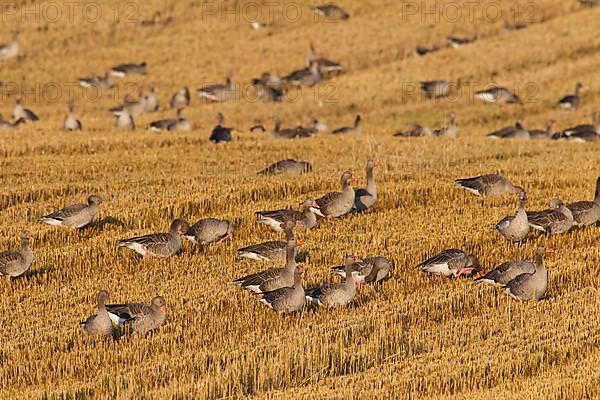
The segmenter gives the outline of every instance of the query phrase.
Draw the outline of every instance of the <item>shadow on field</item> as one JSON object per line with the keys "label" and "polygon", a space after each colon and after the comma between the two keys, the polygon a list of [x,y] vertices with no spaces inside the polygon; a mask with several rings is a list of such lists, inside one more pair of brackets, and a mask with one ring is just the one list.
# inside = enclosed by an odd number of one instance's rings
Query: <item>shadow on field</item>
{"label": "shadow on field", "polygon": [[122,221],[118,219],[111,216],[108,216],[98,221],[94,221],[84,227],[80,228],[81,232],[90,230],[95,229],[101,230],[108,226],[114,226],[123,227],[126,225]]}

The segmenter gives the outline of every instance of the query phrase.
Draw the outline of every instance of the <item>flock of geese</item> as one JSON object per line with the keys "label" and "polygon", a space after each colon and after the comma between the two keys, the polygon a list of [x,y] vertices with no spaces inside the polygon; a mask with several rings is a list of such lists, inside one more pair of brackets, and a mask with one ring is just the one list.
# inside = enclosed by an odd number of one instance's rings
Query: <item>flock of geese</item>
{"label": "flock of geese", "polygon": [[[384,256],[360,257],[353,255],[346,256],[342,265],[330,269],[343,280],[305,289],[302,284],[303,267],[299,262],[299,248],[304,242],[296,236],[297,229],[307,232],[318,226],[319,218],[333,219],[370,210],[379,201],[373,170],[382,164],[376,160],[368,160],[366,166],[366,187],[353,188],[349,182],[357,176],[350,171],[344,171],[340,178],[341,190],[300,201],[300,210],[282,209],[256,212],[257,222],[285,236],[285,240],[273,240],[237,249],[236,258],[284,264],[279,268],[271,268],[236,279],[233,283],[260,296],[260,302],[279,313],[286,314],[302,310],[307,302],[315,307],[334,307],[350,304],[362,284],[380,284],[391,276],[392,262]],[[518,195],[517,215],[504,217],[495,227],[500,236],[511,242],[524,241],[532,228],[553,235],[595,224],[600,220],[600,177],[597,181],[594,200],[566,204],[558,199],[551,199],[548,210],[526,212],[527,192],[501,175],[490,174],[456,181],[456,186],[479,196]],[[117,246],[135,251],[145,259],[150,257],[167,258],[181,252],[183,238],[200,245],[233,240],[235,227],[230,221],[206,217],[190,226],[184,219],[174,219],[167,232],[155,233],[121,240]],[[156,329],[166,320],[166,299],[157,295],[148,303],[106,304],[110,297],[109,291],[102,290],[97,294],[97,312],[82,322],[84,331],[96,336],[116,336],[123,325],[141,334]],[[522,260],[507,261],[475,280],[501,286],[506,294],[519,301],[540,300],[547,290],[547,273],[543,259],[545,254],[552,251],[542,242],[537,245],[534,262]],[[251,82],[262,101],[281,102],[291,87],[310,87],[343,71],[342,66],[318,53],[311,42],[307,65],[282,77],[267,71]],[[593,113],[592,124],[580,125],[558,132],[554,121],[549,121],[545,130],[528,130],[524,120],[489,134],[489,138],[512,139],[550,139],[584,141],[597,140],[600,133],[600,109]],[[421,271],[450,277],[473,276],[482,270],[477,256],[458,249],[447,249],[417,265]],[[122,104],[109,110],[115,117],[115,128],[126,131],[136,130],[135,117],[160,110],[160,102],[155,87],[141,87],[137,98],[126,97]],[[86,203],[70,205],[38,219],[38,223],[78,229],[89,225],[100,211],[104,201],[98,195],[90,195]],[[29,244],[32,235],[29,230],[20,233],[21,249],[0,252],[0,273],[9,279],[19,277],[30,269],[35,256]],[[176,113],[175,117],[151,122],[147,129],[153,131],[191,131],[194,125],[182,115],[192,98],[189,88],[185,86],[175,92],[168,103]],[[108,89],[114,85],[113,78],[121,79],[133,74],[146,75],[148,65],[143,62],[116,65],[101,75],[78,79],[81,86]],[[329,130],[323,122],[311,117],[294,128],[282,128],[278,117],[271,117],[272,136],[283,139],[306,138]],[[415,123],[408,129],[393,134],[400,137],[458,137],[458,115],[451,112],[447,126],[431,128]],[[211,102],[224,102],[235,98],[237,90],[231,72],[224,83],[204,86],[195,90],[198,98]],[[16,130],[21,124],[38,121],[40,117],[24,106],[22,97],[17,96],[10,122],[0,117],[0,130]],[[488,103],[505,104],[522,104],[521,99],[507,87],[494,87],[476,92],[475,98]],[[307,161],[280,160],[257,173],[263,175],[311,173],[313,167]],[[449,96],[452,84],[444,80],[421,82],[421,90],[430,100]],[[230,142],[235,128],[225,126],[225,117],[220,112],[209,139],[214,143]],[[557,106],[570,111],[582,105],[580,92],[584,85],[577,83],[574,93],[559,99]],[[82,131],[84,125],[77,117],[75,103],[69,103],[63,128],[68,131]],[[20,50],[17,29],[11,43],[0,46],[0,61],[17,58]],[[317,14],[344,20],[350,16],[337,5],[328,4],[312,9]],[[360,134],[362,117],[356,114],[353,124],[332,130],[332,134]],[[447,37],[448,44],[456,49],[480,39],[479,31],[471,38]],[[422,56],[439,49],[418,47],[416,53]],[[249,131],[265,132],[266,128],[258,122]]]}

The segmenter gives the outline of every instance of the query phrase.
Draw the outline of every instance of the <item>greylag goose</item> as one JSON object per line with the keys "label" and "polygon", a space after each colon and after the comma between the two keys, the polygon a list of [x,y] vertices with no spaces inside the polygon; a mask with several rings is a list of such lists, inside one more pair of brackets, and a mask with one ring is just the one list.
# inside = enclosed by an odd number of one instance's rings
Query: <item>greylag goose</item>
{"label": "greylag goose", "polygon": [[[390,277],[391,267],[391,263],[387,258],[380,256],[372,257],[362,259],[363,266],[358,272],[357,279],[362,283],[372,283],[376,284],[385,281]],[[332,272],[345,278],[346,276],[346,271],[345,266],[337,266],[332,268]]]}
{"label": "greylag goose", "polygon": [[255,293],[264,293],[286,287],[292,287],[294,284],[294,277],[297,265],[295,258],[297,254],[297,248],[298,244],[296,238],[293,237],[286,242],[286,265],[282,268],[270,268],[261,272],[253,274],[234,280],[234,283]]}
{"label": "greylag goose", "polygon": [[522,187],[514,185],[509,179],[497,174],[487,174],[485,175],[469,178],[455,180],[455,187],[464,189],[479,196],[495,196],[502,195],[506,193],[514,193],[518,194],[525,191]]}
{"label": "greylag goose", "polygon": [[16,104],[12,114],[12,120],[16,122],[20,119],[24,119],[26,121],[38,121],[39,117],[32,111],[29,109],[23,107],[21,96],[16,96]]}
{"label": "greylag goose", "polygon": [[132,63],[120,64],[111,68],[110,73],[114,76],[121,78],[123,78],[127,75],[131,75],[136,74],[145,75],[147,72],[146,67],[147,65],[145,61],[141,63]]}
{"label": "greylag goose", "polygon": [[97,295],[97,310],[96,314],[88,317],[85,321],[81,322],[85,331],[92,336],[112,337],[115,333],[115,329],[106,308],[105,304],[110,295],[107,290],[102,290]]}
{"label": "greylag goose", "polygon": [[596,183],[594,201],[580,201],[572,203],[567,206],[572,213],[574,219],[573,224],[575,226],[588,226],[594,224],[600,220],[600,177],[598,177]]}
{"label": "greylag goose", "polygon": [[574,221],[573,215],[570,209],[559,199],[552,199],[549,203],[549,209],[543,210],[544,211],[528,212],[527,214],[529,225],[533,228],[553,235],[567,232],[573,225]]}
{"label": "greylag goose", "polygon": [[580,91],[583,87],[583,84],[578,82],[575,89],[575,94],[565,96],[558,101],[557,105],[561,108],[569,110],[576,109],[581,104]]}
{"label": "greylag goose", "polygon": [[546,253],[551,253],[554,251],[546,247],[542,242],[538,247],[536,251],[535,272],[525,272],[517,276],[504,285],[504,294],[520,301],[539,300],[544,296],[547,290],[548,280],[548,273],[545,267],[543,258]]}
{"label": "greylag goose", "polygon": [[451,112],[449,117],[448,126],[440,128],[433,130],[433,136],[442,137],[456,138],[458,134],[457,119],[457,115],[455,112]]}
{"label": "greylag goose", "polygon": [[458,277],[462,275],[471,275],[477,272],[480,267],[479,261],[475,255],[465,253],[464,251],[456,249],[446,249],[440,253],[424,261],[416,266],[422,271],[438,275]]}
{"label": "greylag goose", "polygon": [[353,210],[357,212],[361,212],[371,208],[377,203],[377,189],[373,171],[374,168],[382,165],[380,161],[369,159],[366,165],[366,174],[367,184],[365,188],[359,188],[355,189],[355,193],[354,206]]}
{"label": "greylag goose", "polygon": [[12,123],[3,119],[2,115],[0,115],[0,131],[12,131],[18,129],[18,126],[26,122],[25,119],[21,118],[16,121]]}
{"label": "greylag goose", "polygon": [[276,88],[263,81],[262,79],[255,79],[251,82],[255,87],[257,92],[257,96],[264,102],[281,102],[284,96],[284,92],[282,89]]}
{"label": "greylag goose", "polygon": [[594,7],[600,5],[600,0],[579,0],[580,4],[587,7]]}
{"label": "greylag goose", "polygon": [[503,31],[508,32],[525,29],[528,25],[526,23],[520,22],[513,22],[505,21],[503,27]]}
{"label": "greylag goose", "polygon": [[60,210],[42,217],[37,221],[49,225],[70,227],[77,228],[81,228],[91,223],[94,218],[100,210],[103,202],[102,198],[96,195],[90,195],[87,200],[87,204],[81,204],[83,203],[69,205]]}
{"label": "greylag goose", "polygon": [[7,44],[0,44],[0,61],[4,61],[12,59],[18,57],[20,48],[18,40],[19,34],[19,29],[15,29],[13,33],[12,41]]}
{"label": "greylag goose", "polygon": [[[491,271],[479,278],[475,279],[475,282],[479,282],[502,286],[507,284],[512,280],[518,276],[525,273],[530,274],[534,273],[536,270],[536,265],[530,261],[520,260],[511,260],[501,264]],[[536,260],[538,253],[543,251],[544,244],[538,244],[536,251]]]}
{"label": "greylag goose", "polygon": [[582,142],[593,141],[597,140],[600,135],[600,110],[595,110],[592,114],[592,124],[588,124],[578,125],[574,127],[567,129],[563,131],[561,136],[569,140],[578,142]]}
{"label": "greylag goose", "polygon": [[356,115],[353,126],[346,126],[338,128],[332,131],[332,134],[346,134],[357,133],[361,133],[360,122],[361,124],[361,119],[362,119],[360,115]]}
{"label": "greylag goose", "polygon": [[488,134],[487,137],[493,139],[531,139],[529,131],[525,127],[525,121],[517,120],[514,126],[505,127],[493,132]]}
{"label": "greylag goose", "polygon": [[161,233],[157,233],[120,240],[119,247],[130,248],[145,257],[152,256],[161,258],[165,258],[173,255],[180,251],[182,245],[181,238],[189,229],[188,223],[181,219],[175,219],[171,224],[169,232]]}
{"label": "greylag goose", "polygon": [[345,278],[343,282],[334,284],[326,284],[315,288],[309,289],[305,291],[306,298],[315,306],[319,306],[331,308],[332,307],[341,306],[349,304],[354,298],[360,285],[359,271],[363,268],[362,260],[354,256],[347,256],[345,260]]}
{"label": "greylag goose", "polygon": [[255,212],[258,222],[266,225],[276,232],[283,232],[282,224],[288,221],[299,222],[299,228],[309,230],[317,225],[317,219],[315,214],[310,209],[318,209],[318,204],[313,199],[306,199],[301,205],[301,211],[299,211],[288,209],[282,209],[271,211],[259,211]]}
{"label": "greylag goose", "polygon": [[506,104],[523,104],[519,97],[514,93],[510,90],[504,87],[492,87],[485,90],[475,91],[475,98],[482,101],[489,103]]}
{"label": "greylag goose", "polygon": [[185,238],[193,242],[197,242],[204,245],[204,244],[216,242],[219,243],[227,239],[233,240],[234,226],[229,220],[220,220],[213,218],[207,218],[200,220],[191,226],[184,235]]}
{"label": "greylag goose", "polygon": [[287,314],[299,311],[303,308],[306,302],[305,292],[301,282],[301,276],[304,271],[303,266],[297,266],[294,275],[293,285],[290,287],[284,287],[268,292],[264,293],[260,301],[262,303],[273,310],[281,314]]}
{"label": "greylag goose", "polygon": [[416,56],[424,56],[431,53],[436,52],[440,49],[438,45],[434,45],[430,47],[420,46],[416,47],[414,52]]}
{"label": "greylag goose", "polygon": [[188,131],[192,128],[190,123],[183,115],[184,106],[177,109],[177,114],[176,118],[164,119],[151,122],[148,127],[148,130],[155,131]]}
{"label": "greylag goose", "polygon": [[329,3],[319,6],[309,8],[316,14],[325,17],[329,19],[338,19],[345,20],[349,18],[349,14],[339,6],[334,3]]}
{"label": "greylag goose", "polygon": [[236,97],[236,88],[234,83],[230,74],[226,79],[226,84],[215,84],[202,87],[197,90],[197,95],[202,98],[210,102],[224,102]]}
{"label": "greylag goose", "polygon": [[5,275],[8,280],[20,276],[28,271],[34,259],[34,255],[33,252],[29,246],[29,242],[32,236],[30,231],[24,231],[20,233],[21,245],[21,251],[8,250],[0,253],[0,276]]}
{"label": "greylag goose", "polygon": [[213,128],[209,139],[211,142],[216,144],[221,143],[229,142],[233,139],[231,134],[234,128],[227,127],[223,126],[224,122],[224,118],[223,114],[219,112],[216,117],[217,121],[217,125]]}
{"label": "greylag goose", "polygon": [[94,76],[90,77],[78,78],[78,81],[81,86],[85,88],[95,87],[98,89],[102,90],[111,88],[113,86],[113,82],[110,75],[108,71],[106,71],[104,76]]}
{"label": "greylag goose", "polygon": [[[269,241],[258,244],[247,246],[236,251],[236,258],[246,258],[259,261],[281,261],[286,260],[286,250],[287,242],[294,237],[293,229],[295,228],[297,224],[291,221],[287,221],[282,228],[286,237],[286,241]],[[297,244],[301,245],[302,241],[298,241]]]}
{"label": "greylag goose", "polygon": [[254,125],[250,128],[250,132],[254,133],[258,132],[259,133],[264,133],[267,131],[263,124],[256,124],[258,125]]}
{"label": "greylag goose", "polygon": [[189,88],[186,86],[184,86],[175,93],[172,97],[169,104],[171,108],[177,109],[181,107],[188,107],[191,103],[191,98]]}
{"label": "greylag goose", "polygon": [[274,163],[262,170],[257,173],[260,175],[277,175],[285,173],[295,175],[299,175],[313,171],[312,170],[312,165],[308,162],[304,161],[300,161],[292,159],[287,159],[285,160],[281,160]]}
{"label": "greylag goose", "polygon": [[120,130],[125,131],[130,131],[135,130],[136,126],[135,123],[134,118],[127,109],[122,110],[113,112],[115,116],[115,127]]}
{"label": "greylag goose", "polygon": [[338,63],[330,60],[326,58],[323,54],[319,54],[316,50],[314,43],[310,42],[310,50],[308,60],[308,66],[310,66],[311,62],[317,62],[319,65],[319,69],[325,76],[329,77],[333,75],[337,75],[341,74],[343,70],[342,66]]}
{"label": "greylag goose", "polygon": [[133,117],[138,117],[146,112],[146,106],[148,97],[144,88],[140,86],[139,93],[139,97],[135,100],[129,97],[129,96],[125,98],[123,104],[116,107],[111,108],[110,111],[114,114],[118,116],[124,111],[128,111],[126,112]]}
{"label": "greylag goose", "polygon": [[435,99],[439,98],[446,97],[450,94],[450,82],[446,80],[435,80],[431,81],[426,81],[420,82],[421,89],[424,93],[428,99]]}
{"label": "greylag goose", "polygon": [[315,85],[320,82],[324,78],[320,68],[320,64],[316,61],[311,61],[310,66],[293,72],[282,78],[284,82],[288,83],[289,85],[296,86],[302,86],[311,87]]}
{"label": "greylag goose", "polygon": [[150,87],[150,88],[145,97],[144,109],[144,113],[152,113],[158,111],[160,107],[158,98],[157,97],[156,93],[157,91],[154,87]]}
{"label": "greylag goose", "polygon": [[81,121],[77,117],[75,111],[75,107],[74,103],[70,102],[68,104],[68,113],[63,124],[63,129],[66,131],[78,131],[82,130],[82,125]]}
{"label": "greylag goose", "polygon": [[507,216],[497,223],[495,227],[499,234],[507,240],[513,242],[519,242],[526,238],[526,237],[529,232],[529,226],[527,214],[525,208],[527,197],[525,192],[521,191],[519,194],[519,207],[515,216]]}
{"label": "greylag goose", "polygon": [[340,180],[342,191],[340,192],[330,192],[315,200],[315,201],[319,207],[311,207],[311,211],[320,216],[328,218],[334,218],[342,216],[350,212],[354,206],[355,192],[348,182],[352,179],[356,179],[356,176],[350,171],[345,171],[341,176]]}
{"label": "greylag goose", "polygon": [[398,131],[393,134],[394,137],[430,137],[434,136],[433,131],[431,128],[414,123],[406,130]]}
{"label": "greylag goose", "polygon": [[156,296],[151,300],[150,304],[146,304],[132,303],[107,305],[106,309],[110,318],[115,324],[122,325],[130,324],[134,332],[142,334],[159,328],[166,321],[166,302],[164,298],[160,296]]}
{"label": "greylag goose", "polygon": [[529,130],[530,139],[538,140],[553,139],[557,133],[556,128],[556,122],[553,120],[548,120],[546,123],[546,130],[540,130],[537,129],[533,130]]}
{"label": "greylag goose", "polygon": [[453,36],[449,36],[447,37],[447,41],[450,46],[454,48],[458,48],[468,44],[470,44],[480,39],[480,31],[478,27],[475,34],[473,37],[467,38]]}
{"label": "greylag goose", "polygon": [[273,123],[272,136],[277,139],[284,139],[305,138],[312,137],[316,130],[301,127],[291,128],[282,129],[280,121],[278,117],[273,117],[272,119]]}

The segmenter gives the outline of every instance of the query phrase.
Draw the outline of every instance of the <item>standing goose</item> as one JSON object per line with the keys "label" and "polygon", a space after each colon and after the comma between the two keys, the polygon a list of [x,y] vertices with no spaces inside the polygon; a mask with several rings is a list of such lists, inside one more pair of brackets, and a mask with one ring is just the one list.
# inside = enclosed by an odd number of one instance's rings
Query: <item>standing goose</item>
{"label": "standing goose", "polygon": [[98,89],[102,90],[109,89],[113,86],[113,82],[110,75],[108,71],[106,71],[104,76],[94,76],[90,77],[78,78],[79,84],[84,88],[96,87]]}
{"label": "standing goose", "polygon": [[349,181],[357,177],[350,171],[345,171],[341,176],[340,181],[342,188],[342,192],[330,192],[315,200],[319,208],[311,207],[311,211],[320,216],[328,218],[334,218],[342,216],[350,212],[354,206],[355,194],[354,189],[350,186]]}
{"label": "standing goose", "polygon": [[171,108],[178,109],[183,106],[184,107],[188,107],[191,102],[191,98],[189,88],[186,86],[184,86],[175,93],[172,97],[169,104]]}
{"label": "standing goose", "polygon": [[144,108],[143,112],[146,113],[152,113],[158,111],[160,107],[158,98],[157,97],[157,91],[155,87],[150,87],[149,91],[146,94],[144,104]]}
{"label": "standing goose", "polygon": [[234,280],[234,283],[255,293],[265,293],[285,287],[292,287],[294,284],[294,277],[297,265],[295,258],[297,254],[297,249],[298,243],[296,238],[293,237],[286,242],[286,265],[282,268],[270,268],[261,272],[253,274]]}
{"label": "standing goose", "polygon": [[7,44],[0,44],[0,61],[4,61],[12,59],[17,57],[19,53],[20,48],[18,40],[19,34],[19,29],[15,29],[13,35],[12,42]]}
{"label": "standing goose", "polygon": [[115,127],[122,131],[131,131],[136,129],[134,118],[126,108],[122,110],[113,112],[116,118],[115,121]]}
{"label": "standing goose", "polygon": [[[288,220],[282,227],[286,237],[286,241],[276,240],[278,241],[269,241],[258,244],[247,246],[236,251],[236,258],[246,258],[259,261],[282,261],[286,260],[286,250],[287,242],[294,237],[293,229],[300,225]],[[300,246],[301,242],[298,243]]]}
{"label": "standing goose", "polygon": [[94,218],[99,212],[103,202],[102,198],[96,195],[90,195],[87,200],[87,204],[75,204],[69,205],[60,210],[42,217],[37,221],[40,223],[44,223],[50,225],[77,228],[81,228],[91,223]]}
{"label": "standing goose", "polygon": [[455,180],[455,187],[464,189],[479,196],[495,196],[502,195],[506,193],[513,193],[518,194],[525,191],[522,187],[514,185],[513,183],[503,176],[496,174],[488,174],[471,178],[461,179]]}
{"label": "standing goose", "polygon": [[9,281],[11,279],[22,275],[28,271],[34,259],[34,255],[33,252],[29,246],[29,242],[32,236],[30,231],[24,231],[20,233],[21,245],[21,251],[8,250],[0,253],[0,276],[5,275]]}
{"label": "standing goose", "polygon": [[1,114],[0,117],[0,131],[13,131],[17,129],[19,125],[25,123],[25,119],[21,118],[14,122],[14,123],[4,120],[4,119]]}
{"label": "standing goose", "polygon": [[147,73],[146,69],[147,63],[143,62],[141,63],[130,63],[122,64],[115,66],[110,69],[110,74],[119,78],[123,78],[127,75],[131,75],[136,74],[144,75]]}
{"label": "standing goose", "polygon": [[360,122],[361,124],[361,118],[360,114],[355,117],[354,125],[349,127],[350,126],[346,126],[339,128],[338,128],[332,131],[333,134],[342,134],[361,133]]}
{"label": "standing goose", "polygon": [[525,121],[521,120],[517,120],[514,126],[505,127],[493,132],[488,134],[487,137],[493,139],[524,139],[526,140],[531,138],[529,131],[525,127]]}
{"label": "standing goose", "polygon": [[553,139],[557,133],[556,130],[556,122],[553,120],[548,120],[546,123],[546,130],[529,130],[530,139],[539,140]]}
{"label": "standing goose", "polygon": [[182,246],[181,238],[189,229],[188,223],[181,219],[175,219],[171,224],[169,232],[152,234],[121,240],[118,246],[129,248],[140,254],[145,258],[152,256],[163,258],[169,257],[179,252]]}
{"label": "standing goose", "polygon": [[[521,260],[511,260],[501,264],[491,271],[479,278],[475,279],[475,282],[479,282],[502,286],[507,284],[516,277],[522,274],[531,274],[535,272],[536,268],[535,264],[529,261]],[[539,244],[536,250],[536,258],[539,251],[542,251],[543,244]]]}
{"label": "standing goose", "polygon": [[276,232],[281,232],[283,231],[282,227],[285,222],[292,221],[295,223],[299,222],[302,229],[309,230],[317,225],[317,219],[315,214],[310,210],[318,208],[318,204],[313,199],[306,199],[301,205],[301,211],[299,211],[288,209],[282,209],[271,211],[259,211],[255,212],[258,222],[266,225]]}
{"label": "standing goose", "polygon": [[150,304],[146,304],[132,303],[107,305],[106,309],[110,318],[115,324],[121,325],[131,324],[134,332],[142,334],[159,328],[166,321],[166,301],[162,296],[157,296],[152,299]]}
{"label": "standing goose", "polygon": [[482,101],[489,103],[504,104],[523,104],[519,97],[514,93],[510,90],[504,87],[492,87],[485,90],[475,91],[475,98]]}
{"label": "standing goose", "polygon": [[431,53],[436,52],[440,50],[439,46],[434,44],[430,47],[422,46],[417,46],[414,51],[415,56],[424,56]]}
{"label": "standing goose", "polygon": [[75,106],[73,102],[68,102],[68,113],[63,124],[63,129],[66,131],[82,131],[82,124],[76,115],[75,110]]}
{"label": "standing goose", "polygon": [[259,301],[280,314],[287,314],[296,312],[302,310],[306,302],[305,291],[301,282],[301,276],[304,271],[303,266],[297,266],[294,273],[294,279],[292,287],[284,287],[268,292],[267,291]]}
{"label": "standing goose", "polygon": [[572,203],[567,206],[572,213],[574,219],[573,224],[575,226],[588,226],[594,224],[600,220],[600,177],[598,177],[596,183],[595,196],[593,201],[580,201]]}
{"label": "standing goose", "polygon": [[457,119],[457,115],[455,112],[451,112],[449,117],[448,126],[436,129],[432,132],[433,136],[442,137],[442,136],[452,138],[456,138],[458,134]]}
{"label": "standing goose", "polygon": [[207,218],[200,220],[191,226],[184,235],[185,238],[193,242],[197,242],[203,245],[209,243],[219,243],[227,239],[233,240],[234,226],[229,220],[220,220],[213,218]]}
{"label": "standing goose", "polygon": [[546,253],[551,253],[554,251],[546,247],[542,242],[538,247],[536,251],[535,271],[522,273],[511,280],[505,285],[501,287],[504,288],[504,294],[509,296],[519,301],[540,300],[545,294],[547,290],[548,280],[548,273],[545,267],[543,258]]}
{"label": "standing goose", "polygon": [[573,226],[574,220],[571,210],[559,199],[552,199],[549,203],[549,209],[535,212],[528,212],[527,214],[529,225],[533,228],[552,235],[564,233],[568,231]]}
{"label": "standing goose", "polygon": [[235,97],[236,91],[235,85],[230,74],[226,79],[226,84],[215,84],[202,87],[197,90],[197,95],[201,98],[205,99],[210,102],[224,102],[230,99]]}
{"label": "standing goose", "polygon": [[321,81],[324,77],[321,71],[319,63],[316,61],[311,61],[310,65],[307,67],[293,72],[282,78],[287,84],[294,86],[302,86],[311,87],[315,85]]}
{"label": "standing goose", "polygon": [[17,95],[16,100],[16,104],[14,110],[12,114],[12,120],[16,122],[20,119],[24,119],[26,121],[38,121],[39,117],[35,113],[29,109],[25,108],[22,103],[22,97]]}
{"label": "standing goose", "polygon": [[345,20],[349,18],[349,14],[339,6],[334,3],[329,3],[319,6],[311,7],[311,9],[315,14],[326,17],[332,19],[338,19]]}
{"label": "standing goose", "polygon": [[583,83],[577,82],[574,95],[569,95],[565,96],[558,101],[557,105],[561,108],[565,109],[570,110],[576,109],[581,103],[580,91],[583,87]]}
{"label": "standing goose", "polygon": [[115,333],[114,326],[108,313],[105,304],[110,295],[107,290],[101,290],[97,296],[97,310],[96,314],[89,317],[81,323],[83,325],[83,329],[89,334],[93,336],[112,337]]}
{"label": "standing goose", "polygon": [[434,80],[432,81],[424,81],[420,82],[421,89],[428,99],[435,99],[439,98],[446,97],[450,94],[450,82],[446,80]]}
{"label": "standing goose", "polygon": [[338,306],[343,306],[349,304],[354,298],[360,285],[359,271],[363,268],[362,261],[355,256],[346,256],[345,263],[345,278],[343,282],[334,284],[327,284],[314,288],[306,290],[306,298],[315,306],[319,306],[331,308]]}
{"label": "standing goose", "polygon": [[[386,280],[390,277],[391,267],[391,262],[385,257],[378,256],[376,257],[363,258],[362,262],[363,266],[359,271],[357,276],[360,283],[374,283],[374,284],[382,282]],[[345,266],[332,267],[332,273],[339,275],[345,278],[346,274]]]}
{"label": "standing goose", "polygon": [[458,277],[462,275],[471,275],[475,273],[479,270],[480,266],[479,262],[476,256],[457,249],[446,249],[437,255],[426,260],[417,266],[422,271],[447,277],[451,276]]}
{"label": "standing goose", "polygon": [[378,160],[374,161],[369,159],[366,165],[366,172],[367,184],[366,188],[359,188],[355,189],[354,211],[361,212],[371,208],[377,203],[377,188],[373,172],[373,168],[381,166],[381,162]]}
{"label": "standing goose", "polygon": [[526,237],[529,232],[529,224],[527,215],[525,208],[527,197],[525,192],[521,191],[519,194],[519,207],[515,216],[508,216],[504,218],[496,224],[495,228],[501,236],[502,236],[507,240],[513,242],[519,242],[526,238]]}
{"label": "standing goose", "polygon": [[224,122],[224,118],[223,114],[219,112],[217,115],[217,125],[213,129],[209,138],[210,141],[215,144],[229,142],[232,140],[231,132],[235,129],[223,126]]}
{"label": "standing goose", "polygon": [[286,173],[294,175],[299,175],[313,171],[312,170],[312,166],[309,162],[305,161],[300,161],[292,159],[284,159],[286,160],[281,160],[274,163],[262,170],[257,173],[260,175],[277,175]]}

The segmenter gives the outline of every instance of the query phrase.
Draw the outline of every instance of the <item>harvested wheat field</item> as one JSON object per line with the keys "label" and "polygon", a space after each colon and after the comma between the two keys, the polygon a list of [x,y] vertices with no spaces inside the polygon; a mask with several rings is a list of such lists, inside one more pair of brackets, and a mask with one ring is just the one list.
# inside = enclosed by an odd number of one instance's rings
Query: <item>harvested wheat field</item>
{"label": "harvested wheat field", "polygon": [[[600,399],[600,252],[598,223],[551,236],[532,229],[522,242],[506,242],[493,227],[505,216],[515,215],[519,201],[514,194],[478,197],[454,186],[454,180],[490,173],[502,174],[527,192],[527,211],[544,210],[552,197],[566,202],[593,200],[600,159],[600,141],[575,140],[562,130],[591,121],[591,114],[600,104],[600,7],[588,7],[576,1],[454,2],[340,1],[349,18],[315,16],[312,1],[278,2],[139,1],[119,4],[102,0],[69,6],[61,2],[42,2],[1,10],[0,43],[10,44],[12,31],[19,28],[19,56],[0,61],[0,112],[8,122],[17,97],[40,118],[0,131],[1,178],[0,209],[0,250],[19,250],[19,232],[30,230],[35,258],[27,273],[0,282],[0,398],[95,399],[240,399],[244,398],[309,399],[429,398],[434,399]],[[301,312],[281,316],[256,300],[261,297],[231,283],[234,279],[283,264],[235,258],[237,248],[285,237],[256,222],[255,211],[297,208],[299,203],[339,189],[340,175],[347,169],[359,176],[350,185],[365,187],[365,165],[369,157],[382,163],[375,170],[378,203],[366,212],[319,220],[315,229],[295,232],[302,241],[304,289],[341,280],[329,268],[342,264],[346,255],[387,257],[393,265],[390,279],[376,285],[364,284],[350,305],[329,309],[306,305]],[[126,326],[118,340],[89,336],[79,323],[96,313],[98,291],[110,292],[108,303],[147,302],[159,294],[167,301],[166,322],[150,333],[132,333]],[[204,245],[184,240],[180,253],[167,258],[143,257],[119,245],[119,240],[165,231],[176,217],[192,223],[209,216],[233,222],[235,239]],[[547,290],[540,301],[517,302],[493,286],[473,281],[506,260],[534,260],[537,245],[542,242],[555,251],[544,258],[548,273]],[[289,88],[281,102],[259,101],[251,81],[267,71],[282,76],[306,66],[311,41],[317,52],[343,66],[343,72],[309,87]],[[447,277],[424,273],[416,265],[450,247],[477,255],[482,269],[473,276]],[[92,223],[81,229],[37,223],[38,218],[95,194],[103,197],[103,207]],[[139,86],[156,88],[160,110],[135,116],[135,131],[118,130],[109,108],[118,106],[126,95],[136,100]],[[182,86],[190,87],[192,102],[183,112],[193,129],[180,132],[152,132],[145,129],[151,121],[175,116],[168,100]],[[557,140],[491,140],[485,136],[518,120],[526,120],[526,128],[543,130],[548,119],[556,121]],[[277,115],[286,129],[310,117],[326,123],[329,131],[290,140],[272,138],[269,118]],[[78,78],[100,76],[117,64],[147,62],[147,74],[115,77],[112,89],[81,88]],[[392,134],[414,123],[433,128],[446,126],[451,111],[457,113],[458,137],[396,137]],[[311,162],[312,171],[302,175],[261,176],[256,173],[275,161],[290,158]],[[195,89],[224,81],[230,72],[237,96],[221,103],[201,100]],[[509,87],[524,104],[484,104],[474,93],[493,86]],[[449,80],[451,96],[428,100],[419,90],[420,81]],[[231,142],[216,145],[209,141],[218,111],[225,116],[225,126],[236,127]],[[83,131],[62,130],[70,100],[74,101]],[[574,94],[577,82],[584,84],[576,110],[556,107],[563,95]],[[361,132],[334,136],[332,129],[352,125],[356,114],[362,115]],[[447,35],[474,40],[457,48],[447,45]],[[413,53],[417,46],[440,49],[420,57]],[[256,30],[250,26],[253,18],[268,25]],[[522,29],[505,29],[505,24],[523,23]],[[262,123],[268,131],[249,130]]]}

